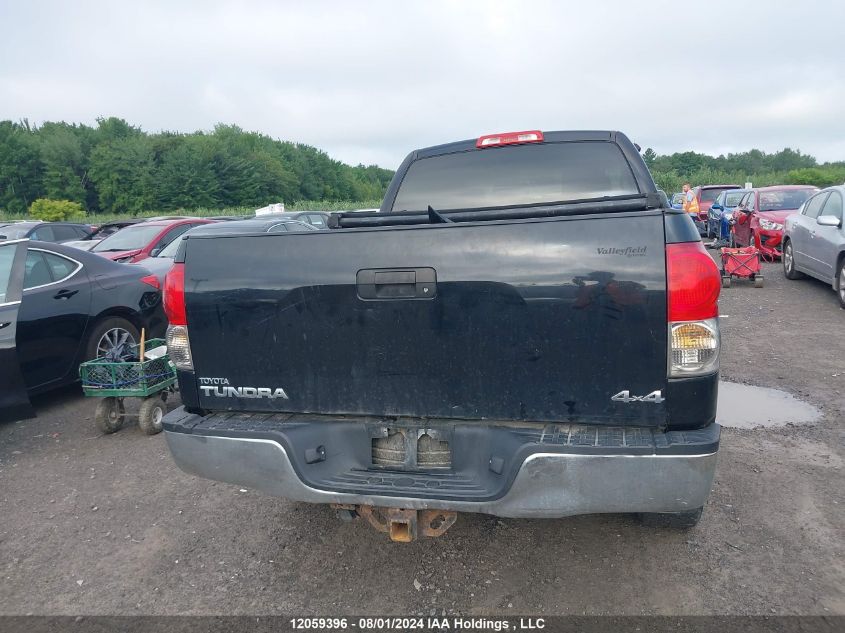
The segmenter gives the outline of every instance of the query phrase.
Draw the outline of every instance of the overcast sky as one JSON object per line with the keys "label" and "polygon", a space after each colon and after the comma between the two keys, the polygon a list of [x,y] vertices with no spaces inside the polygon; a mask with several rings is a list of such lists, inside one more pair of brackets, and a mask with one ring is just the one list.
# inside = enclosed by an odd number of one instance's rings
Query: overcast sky
{"label": "overcast sky", "polygon": [[636,142],[664,153],[690,149],[713,154],[757,148],[772,151],[788,146],[827,160],[845,160],[845,2],[807,0],[784,2],[685,2],[674,0],[547,2],[409,2],[405,1],[265,2],[164,1],[60,2],[0,0],[0,119],[61,120],[93,124],[99,116],[119,116],[149,132],[208,130],[219,121],[320,148],[342,161],[395,168],[409,149],[496,132],[527,129],[621,129]]}

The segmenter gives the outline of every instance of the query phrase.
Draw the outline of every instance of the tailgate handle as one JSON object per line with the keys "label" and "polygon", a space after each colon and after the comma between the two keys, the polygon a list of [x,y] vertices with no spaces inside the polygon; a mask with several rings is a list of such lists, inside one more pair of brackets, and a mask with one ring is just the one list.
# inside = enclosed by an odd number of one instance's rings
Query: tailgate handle
{"label": "tailgate handle", "polygon": [[433,299],[436,295],[436,274],[433,268],[425,267],[421,268],[391,269],[367,269],[359,270],[356,277],[357,293],[359,298],[365,300]]}
{"label": "tailgate handle", "polygon": [[389,271],[387,272],[376,272],[374,282],[376,286],[383,285],[412,285],[416,283],[416,271]]}

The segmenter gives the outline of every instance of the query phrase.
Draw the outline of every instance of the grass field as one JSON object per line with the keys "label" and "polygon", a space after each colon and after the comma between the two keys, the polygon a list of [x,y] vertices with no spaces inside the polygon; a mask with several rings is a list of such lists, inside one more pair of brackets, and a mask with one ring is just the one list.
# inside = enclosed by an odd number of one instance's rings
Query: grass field
{"label": "grass field", "polygon": [[[199,208],[179,209],[166,211],[152,210],[134,214],[130,213],[105,213],[91,214],[81,217],[68,219],[68,221],[75,221],[101,223],[117,219],[171,215],[182,215],[202,217],[225,216],[253,216],[257,207]],[[311,211],[315,210],[330,211],[337,211],[370,208],[379,208],[382,199],[359,201],[300,201],[285,205],[286,211]],[[0,211],[0,221],[11,221],[32,219],[29,215],[21,214],[8,214]]]}

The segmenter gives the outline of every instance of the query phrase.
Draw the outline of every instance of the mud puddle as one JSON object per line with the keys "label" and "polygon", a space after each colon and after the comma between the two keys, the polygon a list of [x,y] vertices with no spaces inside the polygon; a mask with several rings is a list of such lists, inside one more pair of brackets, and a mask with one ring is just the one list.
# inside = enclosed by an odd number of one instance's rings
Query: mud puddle
{"label": "mud puddle", "polygon": [[775,389],[750,386],[729,382],[720,382],[717,415],[717,422],[723,426],[732,428],[747,429],[784,426],[788,424],[805,424],[817,421],[821,416],[821,412],[815,407],[796,398],[787,392]]}

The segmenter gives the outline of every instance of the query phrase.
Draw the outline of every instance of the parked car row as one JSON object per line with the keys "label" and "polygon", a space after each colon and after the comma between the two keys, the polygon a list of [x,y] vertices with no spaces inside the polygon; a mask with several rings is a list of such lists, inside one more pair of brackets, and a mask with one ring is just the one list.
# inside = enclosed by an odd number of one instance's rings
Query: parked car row
{"label": "parked car row", "polygon": [[[171,267],[181,239],[187,231],[241,232],[283,232],[312,231],[327,227],[328,213],[311,212],[268,215],[227,221],[188,217],[169,217],[113,221],[97,227],[67,223],[19,222],[0,225],[0,421],[32,416],[29,396],[78,381],[79,363],[102,356],[116,361],[129,359],[143,329],[148,339],[163,336],[166,325],[161,293],[164,277]],[[73,240],[62,244],[50,240],[69,235],[65,228],[73,229]]]}
{"label": "parked car row", "polygon": [[[747,189],[734,185],[713,185],[693,188],[693,192],[698,198],[700,211],[694,219],[702,236],[714,239],[713,244],[735,247],[755,246],[764,257],[771,259],[781,258],[785,276],[792,281],[808,275],[829,284],[837,294],[840,305],[845,309],[845,229],[843,225],[843,201],[845,197],[845,185],[831,187],[821,190],[813,185],[780,185]],[[674,209],[683,205],[683,194],[675,193],[670,202]],[[715,190],[719,191],[718,195],[709,203]]]}
{"label": "parked car row", "polygon": [[779,257],[782,251],[784,221],[787,216],[796,212],[809,197],[818,192],[818,188],[810,185],[782,185],[745,189],[735,185],[696,186],[692,191],[697,198],[699,210],[693,219],[701,235],[737,247],[753,245],[770,258]]}

